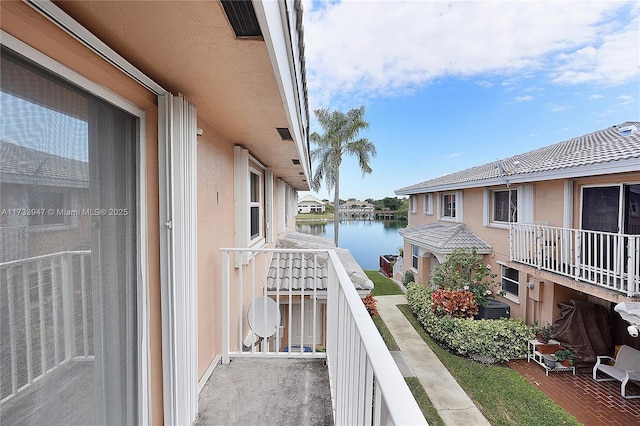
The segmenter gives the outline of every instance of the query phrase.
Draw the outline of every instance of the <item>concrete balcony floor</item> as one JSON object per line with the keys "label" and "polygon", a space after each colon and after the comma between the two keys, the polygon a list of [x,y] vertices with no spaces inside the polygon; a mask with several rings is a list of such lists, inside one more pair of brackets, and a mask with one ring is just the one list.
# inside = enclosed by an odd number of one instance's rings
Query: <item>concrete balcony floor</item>
{"label": "concrete balcony floor", "polygon": [[315,359],[234,358],[229,365],[218,365],[199,395],[199,413],[196,425],[333,425],[330,389],[328,371],[323,359]]}

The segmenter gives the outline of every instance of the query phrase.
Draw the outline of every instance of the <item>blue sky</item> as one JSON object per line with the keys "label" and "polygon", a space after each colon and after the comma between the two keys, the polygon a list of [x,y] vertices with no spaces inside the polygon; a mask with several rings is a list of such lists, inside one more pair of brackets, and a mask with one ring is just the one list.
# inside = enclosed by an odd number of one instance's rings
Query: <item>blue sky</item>
{"label": "blue sky", "polygon": [[[378,155],[371,163],[373,173],[363,177],[354,159],[345,158],[341,168],[340,198],[377,199],[394,195],[396,189],[450,173],[552,144],[630,120],[640,121],[640,4],[636,2],[552,1],[443,2],[439,1],[359,1],[304,2],[305,51],[310,107],[344,111],[364,104],[370,128],[360,134],[376,144]],[[332,199],[333,195],[324,186],[315,196]],[[322,132],[313,119],[311,129]]]}

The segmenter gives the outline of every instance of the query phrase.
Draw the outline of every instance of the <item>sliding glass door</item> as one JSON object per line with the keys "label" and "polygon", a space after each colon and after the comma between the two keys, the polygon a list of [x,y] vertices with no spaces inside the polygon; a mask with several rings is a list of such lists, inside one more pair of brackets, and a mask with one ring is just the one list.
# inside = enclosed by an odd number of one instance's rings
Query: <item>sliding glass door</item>
{"label": "sliding glass door", "polygon": [[619,184],[617,185],[586,187],[582,188],[582,206],[581,217],[582,229],[590,232],[583,233],[581,242],[583,267],[587,273],[597,273],[602,280],[628,272],[628,257],[629,237],[623,235],[640,235],[640,184]]}
{"label": "sliding glass door", "polygon": [[139,365],[137,305],[138,275],[137,183],[139,119],[62,79],[4,47],[1,64],[0,179],[0,351],[0,411],[2,424],[136,424],[138,417],[138,371]]}

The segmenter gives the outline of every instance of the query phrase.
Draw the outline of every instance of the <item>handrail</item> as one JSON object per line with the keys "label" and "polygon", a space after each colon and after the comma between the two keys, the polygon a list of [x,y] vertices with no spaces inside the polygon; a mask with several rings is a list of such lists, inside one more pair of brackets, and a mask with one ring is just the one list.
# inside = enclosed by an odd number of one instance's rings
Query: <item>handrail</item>
{"label": "handrail", "polygon": [[629,296],[640,296],[640,262],[637,257],[640,247],[640,235],[627,234],[548,226],[547,224],[532,223],[511,224],[510,235],[510,260],[598,286],[624,293]]}
{"label": "handrail", "polygon": [[[364,305],[357,293],[335,251],[331,250],[329,254],[339,286],[335,287],[329,287],[329,298],[339,289],[342,293],[351,313],[361,344],[364,348],[368,362],[367,367],[371,367],[375,383],[375,397],[378,403],[373,406],[379,406],[379,402],[383,400],[385,410],[374,412],[373,424],[385,423],[389,419],[394,425],[406,425],[427,424],[416,402]],[[340,374],[349,374],[348,370],[354,368],[351,364],[341,365],[334,365],[340,362],[337,351],[343,349],[338,344],[340,335],[344,328],[335,323],[335,327],[328,327],[328,333],[335,333],[334,341],[337,346],[328,345],[328,359],[330,366],[330,377],[333,371],[335,382]],[[353,414],[346,411],[337,410],[336,424],[352,424],[349,420],[353,418]],[[358,342],[342,341],[355,347]],[[341,316],[330,316],[335,319]]]}
{"label": "handrail", "polygon": [[[234,357],[326,357],[328,367],[335,424],[407,424],[418,425],[427,423],[348,275],[336,252],[331,249],[246,249],[231,248],[223,250],[222,284],[223,326],[223,363]],[[296,340],[291,340],[291,330],[287,330],[288,346],[295,345],[296,350],[281,351],[280,330],[268,341],[262,340],[258,350],[250,337],[243,351],[240,347],[246,342],[249,327],[244,325],[247,305],[257,296],[267,295],[279,304],[300,304],[300,319],[296,318],[300,335]],[[322,321],[321,308],[316,312],[316,302],[326,297],[326,352],[316,345],[317,321]],[[312,322],[314,336],[306,351],[304,338],[305,322]],[[243,259],[243,266],[235,269],[231,253],[238,253]],[[285,308],[280,311],[288,315],[286,323],[293,327],[292,309]],[[293,283],[301,279],[307,280],[293,291]],[[309,316],[305,318],[305,305]],[[256,274],[263,267],[264,273]],[[235,286],[231,287],[232,276]]]}
{"label": "handrail", "polygon": [[[88,314],[88,306],[91,302],[85,287],[90,273],[90,266],[85,265],[90,261],[91,250],[81,250],[79,251],[65,251],[0,263],[0,270],[5,278],[2,284],[7,299],[8,313],[8,326],[1,338],[10,346],[9,361],[2,365],[2,376],[9,378],[10,385],[3,390],[0,400],[4,403],[71,360],[92,360],[94,355],[90,345],[92,324]],[[52,318],[51,323],[45,323],[45,315]],[[80,288],[74,291],[74,283],[80,282]],[[77,268],[73,267],[74,258],[78,259]],[[37,319],[32,315],[32,311],[37,311]],[[36,290],[37,297],[34,298],[32,290]],[[39,321],[37,325],[33,324],[34,320]],[[21,369],[19,363],[25,367]]]}

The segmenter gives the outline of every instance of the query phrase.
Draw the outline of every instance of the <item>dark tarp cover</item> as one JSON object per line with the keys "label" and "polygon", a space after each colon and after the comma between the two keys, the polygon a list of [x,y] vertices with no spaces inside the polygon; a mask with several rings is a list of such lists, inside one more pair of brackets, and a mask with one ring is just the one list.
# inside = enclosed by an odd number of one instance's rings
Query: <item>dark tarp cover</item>
{"label": "dark tarp cover", "polygon": [[599,305],[583,306],[574,306],[569,304],[559,303],[561,311],[559,318],[553,323],[554,338],[574,354],[577,367],[595,364],[597,355],[611,355],[613,346],[608,310]]}

